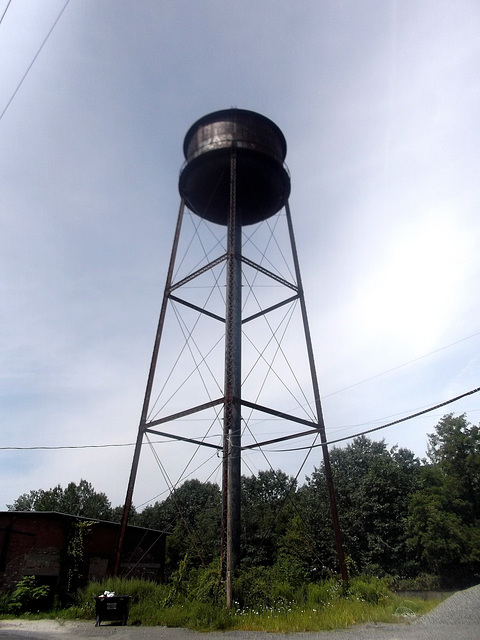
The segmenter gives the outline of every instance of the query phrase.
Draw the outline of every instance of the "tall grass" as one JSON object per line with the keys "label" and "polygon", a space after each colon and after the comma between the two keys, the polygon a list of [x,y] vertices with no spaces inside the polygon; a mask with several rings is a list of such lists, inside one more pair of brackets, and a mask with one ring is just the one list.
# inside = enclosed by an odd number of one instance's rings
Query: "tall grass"
{"label": "tall grass", "polygon": [[247,572],[237,580],[236,587],[241,599],[231,611],[226,609],[217,568],[201,571],[191,571],[173,585],[159,585],[149,581],[112,579],[100,582],[92,582],[79,596],[77,605],[61,613],[62,617],[94,619],[94,598],[106,590],[133,597],[128,622],[132,625],[156,625],[189,628],[199,630],[257,630],[286,632],[332,630],[368,622],[397,622],[407,617],[424,614],[441,601],[403,601],[388,590],[385,582],[374,578],[353,578],[347,588],[335,579],[312,584],[304,584],[294,587],[286,583],[271,583],[268,571],[258,569]]}
{"label": "tall grass", "polygon": [[128,624],[133,625],[181,627],[203,630],[223,629],[230,628],[231,613],[223,607],[210,602],[203,602],[197,599],[190,599],[187,592],[177,593],[175,602],[171,602],[172,585],[161,585],[153,582],[134,579],[111,578],[101,582],[91,582],[86,589],[79,592],[77,604],[71,608],[56,613],[61,617],[68,619],[93,619],[95,615],[95,597],[106,591],[112,591],[119,595],[128,595],[132,597],[132,602],[130,607]]}

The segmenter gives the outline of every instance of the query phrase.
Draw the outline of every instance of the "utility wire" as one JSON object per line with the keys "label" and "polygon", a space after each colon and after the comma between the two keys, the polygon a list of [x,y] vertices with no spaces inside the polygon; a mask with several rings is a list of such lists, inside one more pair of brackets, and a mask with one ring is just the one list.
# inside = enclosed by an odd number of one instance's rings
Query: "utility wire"
{"label": "utility wire", "polygon": [[304,447],[274,450],[270,450],[270,452],[280,453],[305,450],[320,447],[326,445],[331,445],[384,429],[391,426],[410,420],[455,402],[467,396],[472,395],[480,391],[480,387],[477,388],[462,394],[456,397],[435,405],[423,410],[386,424],[336,439],[325,442],[327,443],[314,444]]}
{"label": "utility wire", "polygon": [[[52,26],[48,32],[41,45],[27,69],[9,100],[0,115],[0,120],[1,120],[12,102],[24,81],[43,48],[54,29],[64,12],[70,0],[66,0],[65,4],[58,15]],[[6,9],[4,13],[5,16]]]}
{"label": "utility wire", "polygon": [[[270,450],[270,452],[284,452],[304,450],[318,447],[326,445],[330,445],[381,430],[386,428],[415,418],[435,410],[453,403],[463,398],[476,393],[480,391],[480,387],[476,388],[423,410],[386,424],[347,436],[322,443],[305,447],[276,450]],[[135,443],[116,443],[118,444],[58,446],[36,446],[26,447],[12,446],[0,447],[0,450],[58,450],[81,449],[106,448],[134,446]]]}
{"label": "utility wire", "polygon": [[4,18],[11,3],[11,0],[9,0],[7,4],[1,17],[0,18],[0,24],[2,23]]}
{"label": "utility wire", "polygon": [[449,348],[479,335],[480,335],[480,331],[476,333],[444,346],[413,359],[381,372],[362,380],[327,394],[322,394],[322,399],[327,398],[372,380],[399,369]]}
{"label": "utility wire", "polygon": [[171,497],[173,501],[186,532],[194,547],[198,555],[203,566],[206,566],[201,553],[200,547],[202,543],[197,537],[195,532],[191,529],[180,504],[177,499],[177,493],[178,483],[173,483],[170,479],[166,470],[148,437],[148,435],[145,435],[148,441],[152,452],[159,468],[170,491],[169,497]]}
{"label": "utility wire", "polygon": [[[480,335],[480,331],[433,351],[368,378],[326,395],[322,395],[322,399],[326,398],[378,377],[446,349],[450,347]],[[366,434],[374,431],[379,430],[410,419],[442,407],[466,396],[476,393],[479,389],[475,389],[455,398],[439,404],[426,410],[387,424],[349,436],[333,440],[326,443],[327,445],[336,443]],[[134,446],[136,443],[118,443],[116,444],[88,445],[58,446],[43,446],[21,447],[10,446],[4,447],[0,447],[0,450],[57,450],[107,448],[116,447],[127,447]],[[304,450],[310,447],[305,447],[301,448],[278,450],[274,452]],[[68,1],[64,8],[65,8],[70,0]]]}
{"label": "utility wire", "polygon": [[83,445],[61,446],[36,446],[24,447],[12,446],[0,447],[0,450],[58,450],[81,449],[108,448],[115,447],[127,447],[136,445],[132,442],[132,443],[103,444],[101,445]]}

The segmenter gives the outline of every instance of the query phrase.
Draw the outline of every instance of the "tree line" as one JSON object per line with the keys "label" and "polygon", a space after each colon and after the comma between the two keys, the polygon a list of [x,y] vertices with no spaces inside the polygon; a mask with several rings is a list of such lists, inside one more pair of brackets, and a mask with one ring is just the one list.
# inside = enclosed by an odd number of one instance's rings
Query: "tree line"
{"label": "tree line", "polygon": [[[388,449],[384,441],[374,441],[364,436],[355,438],[348,446],[330,450],[331,464],[344,547],[350,574],[365,574],[406,579],[425,574],[435,575],[443,586],[460,586],[477,582],[480,577],[480,429],[467,421],[466,415],[447,414],[438,423],[428,439],[427,458],[421,461],[408,449],[396,447]],[[260,471],[256,476],[242,476],[242,568],[274,567],[290,582],[314,582],[337,573],[337,563],[324,470],[321,464],[301,485],[292,477],[279,470]],[[193,566],[206,566],[219,557],[220,550],[222,501],[220,488],[214,483],[188,480],[165,499],[147,507],[139,513],[132,510],[130,523],[169,532],[167,540],[167,572],[173,573],[187,553]],[[64,490],[59,485],[47,491],[34,490],[17,498],[8,510],[48,510],[105,520],[120,521],[123,508],[113,507],[105,494],[96,492],[90,483],[82,479],[78,485],[72,482]]]}

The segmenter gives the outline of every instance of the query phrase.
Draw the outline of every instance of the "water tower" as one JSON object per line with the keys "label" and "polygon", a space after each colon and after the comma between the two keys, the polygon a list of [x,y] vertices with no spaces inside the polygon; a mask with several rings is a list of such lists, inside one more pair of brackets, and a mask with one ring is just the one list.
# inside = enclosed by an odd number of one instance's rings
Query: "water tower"
{"label": "water tower", "polygon": [[[222,457],[223,527],[222,555],[224,559],[228,605],[232,602],[231,579],[239,558],[240,544],[241,453],[311,434],[318,436],[322,447],[341,574],[346,575],[318,385],[288,198],[290,194],[290,177],[285,165],[286,141],[279,127],[263,115],[251,111],[233,108],[208,114],[193,124],[186,134],[183,147],[185,159],[179,178],[180,208],[138,433],[126,499],[116,563],[118,567],[144,437],[150,433],[203,447],[216,448]],[[192,393],[172,394],[183,398],[175,410],[152,414],[151,409],[156,400],[153,391],[162,360],[159,356],[169,307],[177,304],[177,316],[183,324],[182,314],[194,313],[221,330],[222,346],[220,376],[213,374],[214,365],[206,365],[207,355],[196,356],[196,363],[207,371],[207,377],[215,379],[220,394],[209,391],[205,401],[200,401],[195,389]],[[283,393],[275,393],[272,372],[283,352],[277,332],[287,333],[283,320],[273,327],[272,316],[296,305],[299,313],[301,333],[294,336],[295,349],[301,345],[305,354],[305,365],[299,377],[307,374],[312,396],[310,417],[275,406]],[[189,244],[190,252],[197,242],[202,245],[203,257],[183,278],[177,272],[178,251],[185,212],[207,227],[217,239],[208,251],[198,237],[198,225]],[[205,438],[188,436],[179,425],[183,418],[209,411],[221,412],[221,443],[215,444]],[[247,431],[246,412],[290,424],[290,433],[262,440],[254,435],[246,443],[242,435]],[[285,253],[277,252],[275,258],[266,258],[267,248],[279,246],[277,225],[270,222],[281,215],[285,225],[289,260],[293,266],[286,277],[281,274],[279,263],[287,262]],[[255,346],[248,367],[248,375],[242,373],[242,363],[248,358],[244,345],[249,348],[262,333],[261,329],[254,329],[254,339],[246,339],[246,330],[260,319],[267,323],[271,336],[265,349]],[[214,274],[210,285],[202,285],[208,294],[202,304],[191,297],[192,283],[199,283],[206,274]],[[203,338],[211,333],[209,329],[200,330],[197,320],[185,333],[191,347],[195,331]],[[264,382],[256,381],[252,372],[260,362],[266,372]],[[293,366],[287,364],[288,373],[276,372],[275,381],[289,390],[285,380]],[[244,295],[244,290],[250,292],[259,279],[264,283],[257,294]],[[220,302],[212,308],[213,288],[221,292]],[[261,225],[268,225],[268,238],[261,249],[262,241]],[[272,394],[266,404],[260,401],[263,393],[268,397],[268,389]],[[167,432],[163,430],[168,422],[176,426]],[[255,249],[254,256],[248,255],[247,247]],[[253,311],[248,305],[253,299],[256,307]],[[200,386],[208,388],[204,376]]]}

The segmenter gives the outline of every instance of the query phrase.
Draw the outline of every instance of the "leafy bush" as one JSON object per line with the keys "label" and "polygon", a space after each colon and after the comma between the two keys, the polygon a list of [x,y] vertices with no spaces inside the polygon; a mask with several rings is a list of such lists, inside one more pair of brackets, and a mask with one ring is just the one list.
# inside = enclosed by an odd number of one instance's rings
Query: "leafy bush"
{"label": "leafy bush", "polygon": [[432,574],[422,573],[413,578],[402,578],[397,576],[393,577],[391,576],[387,577],[387,583],[389,588],[395,591],[435,591],[441,589],[440,576]]}
{"label": "leafy bush", "polygon": [[[293,605],[306,605],[314,607],[325,606],[344,595],[344,587],[340,581],[334,578],[316,583],[304,582],[299,582],[298,575],[293,574],[293,584],[284,578],[284,572],[279,570],[278,563],[272,567],[262,567],[250,568],[239,573],[234,585],[237,609],[248,610],[287,609]],[[365,586],[362,594],[363,600],[367,600],[366,592],[369,587]],[[358,585],[357,589],[360,589],[361,582],[357,579]],[[385,585],[382,585],[382,590],[386,589]],[[372,585],[376,582],[372,578]]]}
{"label": "leafy bush", "polygon": [[298,559],[287,556],[280,556],[276,561],[272,568],[273,572],[273,576],[276,581],[289,584],[293,587],[298,587],[306,583],[308,580],[305,570],[302,564]]}
{"label": "leafy bush", "polygon": [[306,594],[307,603],[313,606],[319,605],[322,606],[326,606],[341,595],[342,591],[342,584],[337,580],[331,579],[318,583],[311,583],[307,585]]}
{"label": "leafy bush", "polygon": [[226,602],[225,586],[222,580],[221,571],[221,565],[218,559],[204,569],[191,569],[189,576],[189,597],[204,603],[211,603],[220,606],[225,606]]}
{"label": "leafy bush", "polygon": [[115,578],[113,577],[100,582],[96,581],[90,582],[86,588],[78,592],[77,597],[77,606],[71,609],[72,617],[83,618],[87,619],[95,617],[95,597],[106,591],[114,592],[119,595],[128,595],[132,597],[132,603],[130,617],[133,620],[135,609],[139,603],[143,603],[147,602],[149,607],[156,610],[162,607],[168,594],[168,587],[147,580]]}
{"label": "leafy bush", "polygon": [[12,613],[37,612],[45,607],[46,600],[50,591],[49,587],[45,585],[38,585],[35,576],[24,576],[17,584],[15,589],[8,599],[7,609]]}
{"label": "leafy bush", "polygon": [[236,606],[240,609],[266,609],[281,604],[285,604],[294,600],[294,596],[295,590],[289,583],[278,580],[276,573],[273,567],[253,567],[240,572],[234,582],[234,592],[236,600]]}
{"label": "leafy bush", "polygon": [[359,577],[352,580],[348,588],[336,579],[294,587],[280,580],[273,567],[242,570],[234,581],[235,596],[240,598],[233,610],[226,610],[223,597],[224,586],[220,579],[220,566],[218,562],[204,569],[188,569],[186,562],[176,578],[177,588],[172,591],[172,585],[161,585],[148,581],[113,578],[100,582],[93,582],[79,594],[77,606],[63,612],[55,611],[57,617],[94,619],[94,598],[106,590],[132,596],[129,619],[129,625],[155,625],[190,628],[201,631],[235,629],[286,632],[337,629],[364,622],[375,621],[392,621],[397,617],[404,617],[406,612],[417,615],[430,610],[437,602],[422,602],[406,601],[394,596],[386,587],[386,581],[370,577]]}
{"label": "leafy bush", "polygon": [[391,591],[388,588],[386,580],[368,576],[360,576],[352,579],[347,589],[347,594],[351,597],[356,598],[361,601],[373,604],[378,604],[388,600],[392,595]]}
{"label": "leafy bush", "polygon": [[8,593],[0,593],[0,614],[5,614],[9,613],[9,611],[10,597]]}

